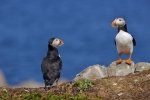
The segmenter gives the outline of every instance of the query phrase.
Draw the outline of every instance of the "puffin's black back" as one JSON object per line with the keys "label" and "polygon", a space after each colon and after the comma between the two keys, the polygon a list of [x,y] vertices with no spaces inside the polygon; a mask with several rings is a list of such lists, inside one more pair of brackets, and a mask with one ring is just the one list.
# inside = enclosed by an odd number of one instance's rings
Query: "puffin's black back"
{"label": "puffin's black back", "polygon": [[62,62],[60,56],[59,58],[59,54],[57,48],[53,47],[54,46],[50,45],[52,43],[55,38],[51,38],[48,43],[48,49],[47,56],[43,58],[42,64],[41,65],[41,69],[43,74],[43,78],[45,82],[45,87],[49,85],[50,87],[55,81],[56,80],[60,78],[60,73],[62,66]]}

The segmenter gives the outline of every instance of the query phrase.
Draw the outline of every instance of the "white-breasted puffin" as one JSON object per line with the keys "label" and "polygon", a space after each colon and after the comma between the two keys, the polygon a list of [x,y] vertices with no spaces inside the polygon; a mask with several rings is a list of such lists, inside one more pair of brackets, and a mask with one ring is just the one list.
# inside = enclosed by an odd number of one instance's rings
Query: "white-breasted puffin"
{"label": "white-breasted puffin", "polygon": [[61,39],[57,38],[51,38],[48,42],[48,49],[47,56],[43,58],[42,64],[41,65],[41,69],[43,74],[43,78],[45,83],[45,90],[49,88],[46,87],[49,86],[53,85],[54,82],[56,82],[56,85],[60,77],[60,74],[62,66],[62,61],[59,54],[57,47],[59,47],[63,45],[64,43]]}
{"label": "white-breasted puffin", "polygon": [[115,45],[116,45],[119,57],[119,59],[115,62],[118,64],[122,63],[123,59],[122,61],[121,56],[122,54],[126,54],[130,56],[129,57],[126,61],[125,59],[125,63],[131,65],[132,61],[131,58],[133,51],[133,49],[136,44],[136,42],[134,38],[131,34],[128,33],[127,29],[127,25],[124,19],[122,18],[115,18],[117,19],[113,20],[112,25],[112,27],[118,28],[118,32],[115,38]]}

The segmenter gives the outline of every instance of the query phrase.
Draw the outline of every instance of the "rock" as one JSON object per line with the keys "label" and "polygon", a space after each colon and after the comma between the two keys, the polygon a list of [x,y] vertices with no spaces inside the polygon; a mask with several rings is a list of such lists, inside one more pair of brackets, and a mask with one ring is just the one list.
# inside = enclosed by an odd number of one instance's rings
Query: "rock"
{"label": "rock", "polygon": [[99,64],[91,66],[90,66],[87,68],[83,70],[83,71],[76,75],[76,77],[74,79],[75,81],[81,79],[85,78],[91,80],[100,79],[101,78],[108,77],[107,70],[108,69],[104,66],[98,65]]}
{"label": "rock", "polygon": [[3,72],[0,70],[0,87],[5,86],[7,86],[7,83],[4,76]]}
{"label": "rock", "polygon": [[[12,86],[8,86],[14,88],[23,88],[21,87],[28,88],[35,88],[44,87],[44,85],[45,87],[44,82],[40,83],[35,81],[36,80],[29,80],[25,81],[20,83],[20,84]],[[58,86],[59,85],[63,83],[68,82],[68,80],[64,79],[63,80],[59,80],[58,82]],[[57,84],[55,83],[52,85],[55,86]]]}
{"label": "rock", "polygon": [[18,88],[22,88],[20,87],[29,88],[38,88],[44,86],[44,84],[39,83],[33,80],[28,80],[30,81],[26,81],[21,83],[16,86],[11,86],[9,87]]}
{"label": "rock", "polygon": [[125,76],[131,73],[133,73],[137,71],[150,70],[150,63],[140,62],[136,64],[135,65],[133,61],[131,65],[129,65],[124,62],[121,62],[123,63],[117,65],[116,62],[112,62],[109,66],[109,67],[102,66],[97,64],[97,65],[90,66],[82,71],[78,74],[76,76],[74,79],[75,80],[83,79],[84,78],[92,80],[98,79],[110,76]]}
{"label": "rock", "polygon": [[122,63],[117,65],[116,62],[112,62],[108,68],[108,76],[123,76],[127,75],[131,73],[134,73],[135,68],[134,65],[135,65],[133,61],[131,65],[129,65],[124,62],[122,62]]}
{"label": "rock", "polygon": [[150,63],[142,62],[138,62],[140,63],[135,64],[135,71],[140,71],[140,72],[144,70],[149,70],[150,68]]}

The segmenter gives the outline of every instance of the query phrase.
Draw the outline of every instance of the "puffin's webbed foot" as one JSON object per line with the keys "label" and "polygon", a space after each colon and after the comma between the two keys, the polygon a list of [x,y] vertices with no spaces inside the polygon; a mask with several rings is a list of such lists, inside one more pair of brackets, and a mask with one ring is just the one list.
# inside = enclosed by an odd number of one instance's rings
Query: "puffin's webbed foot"
{"label": "puffin's webbed foot", "polygon": [[120,64],[124,61],[120,59],[118,60],[116,60],[116,64]]}
{"label": "puffin's webbed foot", "polygon": [[133,64],[132,63],[132,60],[131,59],[127,59],[126,61],[125,59],[125,63],[129,65]]}

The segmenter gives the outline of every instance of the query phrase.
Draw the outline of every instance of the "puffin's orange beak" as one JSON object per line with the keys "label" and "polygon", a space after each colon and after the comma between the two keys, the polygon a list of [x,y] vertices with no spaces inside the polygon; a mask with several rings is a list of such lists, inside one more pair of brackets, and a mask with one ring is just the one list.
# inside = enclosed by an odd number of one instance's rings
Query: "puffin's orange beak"
{"label": "puffin's orange beak", "polygon": [[117,23],[116,25],[115,19],[112,23],[112,27],[117,27]]}

